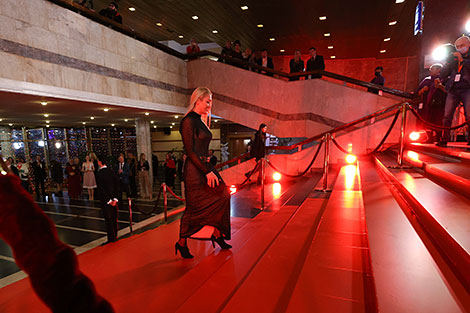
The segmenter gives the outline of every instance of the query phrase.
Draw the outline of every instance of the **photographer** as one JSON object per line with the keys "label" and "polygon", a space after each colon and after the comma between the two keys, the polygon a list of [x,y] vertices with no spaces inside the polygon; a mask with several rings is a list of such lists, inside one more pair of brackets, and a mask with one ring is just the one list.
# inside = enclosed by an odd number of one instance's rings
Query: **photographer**
{"label": "photographer", "polygon": [[[465,112],[466,122],[470,121],[470,52],[470,38],[466,36],[462,36],[455,41],[455,47],[457,51],[452,53],[441,71],[441,76],[443,79],[448,78],[446,85],[446,89],[448,92],[445,105],[445,111],[443,121],[443,127],[450,127],[451,125],[454,112],[459,103],[463,102]],[[450,131],[446,130],[437,145],[440,146],[446,146],[450,136]]]}

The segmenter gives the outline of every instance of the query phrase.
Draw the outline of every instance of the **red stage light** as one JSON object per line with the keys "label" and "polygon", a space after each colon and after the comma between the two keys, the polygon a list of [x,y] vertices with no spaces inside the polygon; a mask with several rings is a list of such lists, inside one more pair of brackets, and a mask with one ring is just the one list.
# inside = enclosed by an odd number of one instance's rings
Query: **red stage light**
{"label": "red stage light", "polygon": [[274,181],[280,181],[282,177],[282,175],[280,173],[276,172],[273,174],[273,177]]}
{"label": "red stage light", "polygon": [[348,154],[345,159],[348,164],[353,164],[357,161],[357,157],[356,156],[352,154]]}
{"label": "red stage light", "polygon": [[236,185],[231,185],[229,189],[230,190],[230,194],[232,195],[237,192],[237,188]]}
{"label": "red stage light", "polygon": [[409,138],[411,141],[415,141],[419,140],[420,136],[420,133],[418,132],[412,132],[409,134]]}

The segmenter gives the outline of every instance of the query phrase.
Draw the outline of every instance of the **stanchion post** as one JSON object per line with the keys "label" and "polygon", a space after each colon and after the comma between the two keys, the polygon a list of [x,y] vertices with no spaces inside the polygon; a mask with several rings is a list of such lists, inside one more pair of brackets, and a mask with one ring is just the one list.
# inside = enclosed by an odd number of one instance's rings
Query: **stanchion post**
{"label": "stanchion post", "polygon": [[164,219],[166,223],[168,219],[167,218],[167,187],[165,183],[162,184],[163,188],[164,204]]}
{"label": "stanchion post", "polygon": [[401,110],[402,116],[400,135],[400,144],[397,163],[398,161],[398,166],[401,167],[403,166],[403,157],[405,146],[405,141],[406,121],[406,116],[408,103],[404,103],[402,106]]}
{"label": "stanchion post", "polygon": [[130,198],[128,198],[129,212],[129,223],[130,231],[132,234],[133,230],[133,226],[132,211],[132,199]]}
{"label": "stanchion post", "polygon": [[331,192],[332,191],[328,189],[328,178],[329,158],[329,146],[331,138],[331,134],[327,133],[323,138],[325,146],[324,155],[324,160],[323,177],[322,188],[320,189],[314,189],[317,191],[327,192]]}
{"label": "stanchion post", "polygon": [[265,159],[264,157],[260,160],[261,162],[261,200],[261,210],[264,210],[265,208],[265,191],[264,193],[265,185]]}

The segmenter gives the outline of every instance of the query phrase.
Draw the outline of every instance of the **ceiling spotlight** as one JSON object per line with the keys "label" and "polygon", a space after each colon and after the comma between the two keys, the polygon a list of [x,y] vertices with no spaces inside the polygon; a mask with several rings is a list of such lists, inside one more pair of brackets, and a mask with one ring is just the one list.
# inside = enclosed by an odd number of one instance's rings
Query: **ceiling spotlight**
{"label": "ceiling spotlight", "polygon": [[46,124],[50,123],[50,121],[48,120],[46,120]]}
{"label": "ceiling spotlight", "polygon": [[397,21],[392,21],[388,23],[389,26],[393,26],[397,24]]}
{"label": "ceiling spotlight", "polygon": [[45,118],[49,117],[49,114],[44,114],[44,117],[47,117]]}
{"label": "ceiling spotlight", "polygon": [[216,119],[213,121],[216,123],[219,121]]}
{"label": "ceiling spotlight", "polygon": [[103,108],[104,112],[108,112],[109,110],[109,108],[104,108],[104,110]]}
{"label": "ceiling spotlight", "polygon": [[217,30],[213,30],[212,32],[213,34],[217,34],[219,32]]}
{"label": "ceiling spotlight", "polygon": [[83,125],[86,125],[86,122],[82,122]]}
{"label": "ceiling spotlight", "polygon": [[197,20],[200,18],[196,15],[195,15],[193,16],[192,17],[193,20]]}
{"label": "ceiling spotlight", "polygon": [[269,38],[270,41],[275,41],[275,38]]}
{"label": "ceiling spotlight", "polygon": [[179,35],[179,36],[177,37],[181,39],[185,37],[183,35]]}
{"label": "ceiling spotlight", "polygon": [[258,24],[257,26],[258,28],[262,28],[265,26],[262,24]]}
{"label": "ceiling spotlight", "polygon": [[125,122],[128,122],[128,119],[124,119]]}
{"label": "ceiling spotlight", "polygon": [[95,120],[94,119],[93,115],[92,117],[90,117],[91,120]]}
{"label": "ceiling spotlight", "polygon": [[334,56],[330,56],[331,59],[335,59],[337,57],[333,55]]}
{"label": "ceiling spotlight", "polygon": [[134,12],[136,9],[133,7],[129,7],[129,11]]}
{"label": "ceiling spotlight", "polygon": [[282,53],[285,52],[285,49],[280,49],[281,54]]}
{"label": "ceiling spotlight", "polygon": [[4,120],[0,118],[0,122],[2,122]]}
{"label": "ceiling spotlight", "polygon": [[171,123],[173,127],[175,124],[175,123]]}
{"label": "ceiling spotlight", "polygon": [[397,4],[405,2],[405,0],[396,0],[395,3],[397,3]]}
{"label": "ceiling spotlight", "polygon": [[174,118],[177,119],[180,117],[177,115],[175,115]]}
{"label": "ceiling spotlight", "polygon": [[44,101],[40,103],[42,104],[40,105],[46,106],[48,103],[46,101]]}
{"label": "ceiling spotlight", "polygon": [[162,23],[158,22],[157,21],[156,26],[161,27],[162,25]]}
{"label": "ceiling spotlight", "polygon": [[155,129],[158,127],[155,125],[152,127]]}
{"label": "ceiling spotlight", "polygon": [[116,126],[114,125],[116,124],[111,124],[112,127]]}
{"label": "ceiling spotlight", "polygon": [[248,6],[245,5],[240,7],[242,8],[240,9],[244,10],[248,10]]}
{"label": "ceiling spotlight", "polygon": [[327,17],[325,16],[321,16],[320,15],[319,20],[323,20],[322,21],[327,19]]}
{"label": "ceiling spotlight", "polygon": [[10,127],[14,125],[11,123],[7,125],[11,126]]}
{"label": "ceiling spotlight", "polygon": [[170,126],[170,128],[173,128],[173,126]]}
{"label": "ceiling spotlight", "polygon": [[380,53],[385,53],[387,51],[385,50],[380,50]]}
{"label": "ceiling spotlight", "polygon": [[387,38],[386,38],[382,41],[386,42],[391,40],[391,38],[389,37]]}
{"label": "ceiling spotlight", "polygon": [[145,115],[148,116],[149,116],[150,113],[149,112],[145,112]]}
{"label": "ceiling spotlight", "polygon": [[154,121],[149,122],[152,124],[154,124]]}
{"label": "ceiling spotlight", "polygon": [[333,49],[335,47],[333,46],[328,46],[328,49]]}
{"label": "ceiling spotlight", "polygon": [[324,33],[324,36],[327,37],[331,36],[331,34],[329,33]]}

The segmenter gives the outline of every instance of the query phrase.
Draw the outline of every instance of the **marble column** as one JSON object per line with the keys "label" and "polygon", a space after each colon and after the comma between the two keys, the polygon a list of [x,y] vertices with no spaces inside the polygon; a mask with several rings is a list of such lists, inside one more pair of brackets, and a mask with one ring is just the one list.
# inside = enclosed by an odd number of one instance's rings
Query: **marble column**
{"label": "marble column", "polygon": [[137,153],[136,159],[138,162],[141,153],[145,153],[148,162],[150,166],[149,176],[150,180],[151,190],[153,190],[153,176],[152,155],[151,136],[150,121],[145,118],[136,119],[136,131]]}

